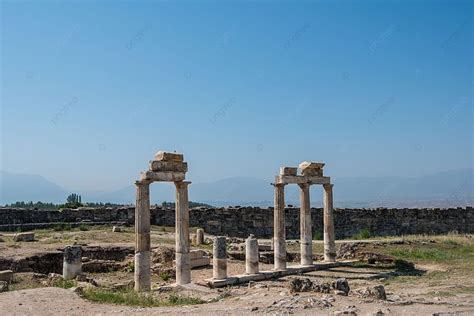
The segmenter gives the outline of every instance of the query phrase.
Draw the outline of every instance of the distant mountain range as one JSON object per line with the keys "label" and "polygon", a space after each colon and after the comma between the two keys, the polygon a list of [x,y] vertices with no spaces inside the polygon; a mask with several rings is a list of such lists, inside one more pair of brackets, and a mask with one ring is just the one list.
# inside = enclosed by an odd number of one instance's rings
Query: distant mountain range
{"label": "distant mountain range", "polygon": [[[412,178],[404,177],[347,177],[333,178],[335,206],[340,207],[440,207],[474,205],[474,194],[473,187],[474,169],[462,169],[441,172],[421,177]],[[191,183],[189,194],[190,200],[219,206],[238,205],[273,206],[273,187],[269,184],[273,179],[263,180],[254,178],[234,177],[206,183]],[[48,180],[41,176],[36,175],[16,174],[0,171],[0,205],[20,201],[38,201],[59,203],[64,202],[67,195],[71,192]],[[109,192],[76,192],[82,195],[82,201],[99,202],[107,202],[127,204],[134,203],[135,197],[135,187],[131,185],[118,190]],[[174,187],[171,183],[161,184],[152,184],[151,191],[151,203],[160,203],[164,201],[174,201],[175,197]],[[286,204],[299,204],[299,193],[296,185],[288,185],[285,190]],[[311,191],[312,205],[319,207],[322,203],[322,190],[320,186],[314,186]]]}

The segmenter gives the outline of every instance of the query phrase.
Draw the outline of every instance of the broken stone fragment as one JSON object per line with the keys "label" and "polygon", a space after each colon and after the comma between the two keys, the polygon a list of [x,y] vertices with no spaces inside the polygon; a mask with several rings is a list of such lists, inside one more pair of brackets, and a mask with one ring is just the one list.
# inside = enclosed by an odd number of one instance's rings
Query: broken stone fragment
{"label": "broken stone fragment", "polygon": [[112,231],[113,232],[122,232],[122,228],[119,226],[113,226]]}
{"label": "broken stone fragment", "polygon": [[149,165],[149,169],[152,171],[166,171],[183,172],[187,172],[188,170],[188,166],[186,162],[166,161],[152,160]]}
{"label": "broken stone fragment", "polygon": [[9,283],[5,281],[0,281],[0,293],[3,292],[4,292],[8,291],[9,285]]}
{"label": "broken stone fragment", "polygon": [[295,176],[297,175],[297,168],[295,167],[280,167],[280,175]]}
{"label": "broken stone fragment", "polygon": [[4,281],[8,283],[11,283],[13,279],[13,271],[11,270],[2,270],[4,271],[0,271],[0,281]]}
{"label": "broken stone fragment", "polygon": [[339,278],[332,282],[332,288],[337,291],[341,291],[342,292],[347,296],[350,290],[350,288],[348,282],[346,278]]}
{"label": "broken stone fragment", "polygon": [[24,232],[22,233],[17,233],[13,236],[13,240],[16,242],[31,242],[35,240],[35,236],[33,232]]}
{"label": "broken stone fragment", "polygon": [[162,151],[158,151],[155,155],[155,160],[160,161],[168,161],[183,162],[183,156],[182,154],[166,152]]}
{"label": "broken stone fragment", "polygon": [[383,285],[376,285],[378,286],[374,286],[363,288],[365,289],[360,289],[356,291],[360,296],[365,297],[370,297],[382,300],[386,300],[387,298],[385,290]]}
{"label": "broken stone fragment", "polygon": [[305,161],[301,163],[300,162],[299,167],[301,170],[302,175],[307,176],[313,176],[322,177],[323,175],[323,168],[325,164],[323,163],[313,162],[309,162]]}
{"label": "broken stone fragment", "polygon": [[323,168],[325,164],[323,163],[315,162],[311,162],[305,161],[299,164],[299,168],[302,170],[311,169],[321,169]]}

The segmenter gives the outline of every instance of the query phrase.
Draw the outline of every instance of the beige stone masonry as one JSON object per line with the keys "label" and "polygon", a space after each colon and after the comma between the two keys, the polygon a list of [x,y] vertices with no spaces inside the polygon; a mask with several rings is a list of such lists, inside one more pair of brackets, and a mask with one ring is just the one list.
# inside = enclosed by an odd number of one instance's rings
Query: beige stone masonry
{"label": "beige stone masonry", "polygon": [[158,151],[155,155],[155,160],[162,161],[166,161],[183,162],[184,158],[182,154],[177,153],[173,153],[162,151]]}

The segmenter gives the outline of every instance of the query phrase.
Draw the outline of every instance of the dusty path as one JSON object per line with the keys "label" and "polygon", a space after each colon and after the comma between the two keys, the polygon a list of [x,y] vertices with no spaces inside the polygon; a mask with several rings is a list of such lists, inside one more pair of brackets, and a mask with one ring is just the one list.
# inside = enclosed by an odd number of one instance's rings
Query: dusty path
{"label": "dusty path", "polygon": [[[337,296],[333,307],[327,308],[316,307],[288,309],[284,303],[295,299],[274,291],[263,289],[246,294],[244,289],[241,295],[221,301],[216,303],[175,307],[139,308],[117,305],[91,303],[81,298],[70,290],[51,287],[8,292],[0,294],[0,310],[2,315],[101,315],[105,314],[126,315],[134,315],[138,314],[149,315],[167,314],[178,315],[182,314],[205,315],[243,315],[259,313],[284,314],[293,313],[297,315],[333,315],[334,311],[343,310],[350,306],[355,306],[359,315],[373,315],[377,310],[390,311],[390,315],[432,315],[436,313],[448,313],[445,315],[474,315],[474,306],[456,306],[444,304],[431,304],[392,305],[382,302],[366,302],[362,304],[357,297],[343,297]],[[305,301],[312,297],[320,297],[320,295],[308,294],[296,296],[296,300]]]}

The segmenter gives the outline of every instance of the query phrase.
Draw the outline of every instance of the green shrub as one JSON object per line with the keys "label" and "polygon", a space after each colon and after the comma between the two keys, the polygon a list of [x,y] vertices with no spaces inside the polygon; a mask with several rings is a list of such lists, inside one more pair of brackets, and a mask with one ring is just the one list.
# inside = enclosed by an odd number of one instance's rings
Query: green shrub
{"label": "green shrub", "polygon": [[162,280],[166,282],[166,281],[170,280],[171,277],[170,276],[168,272],[161,272],[160,271],[159,276]]}
{"label": "green shrub", "polygon": [[89,229],[89,227],[85,224],[80,224],[78,227],[80,231],[88,231]]}
{"label": "green shrub", "polygon": [[323,240],[323,234],[320,232],[315,232],[313,235],[313,240]]}
{"label": "green shrub", "polygon": [[60,223],[62,224],[58,224],[53,227],[53,230],[56,231],[71,231],[72,229],[72,227],[70,223]]}
{"label": "green shrub", "polygon": [[362,229],[356,234],[351,238],[355,239],[367,239],[372,237],[372,235],[369,229],[367,228],[363,228],[365,229]]}

